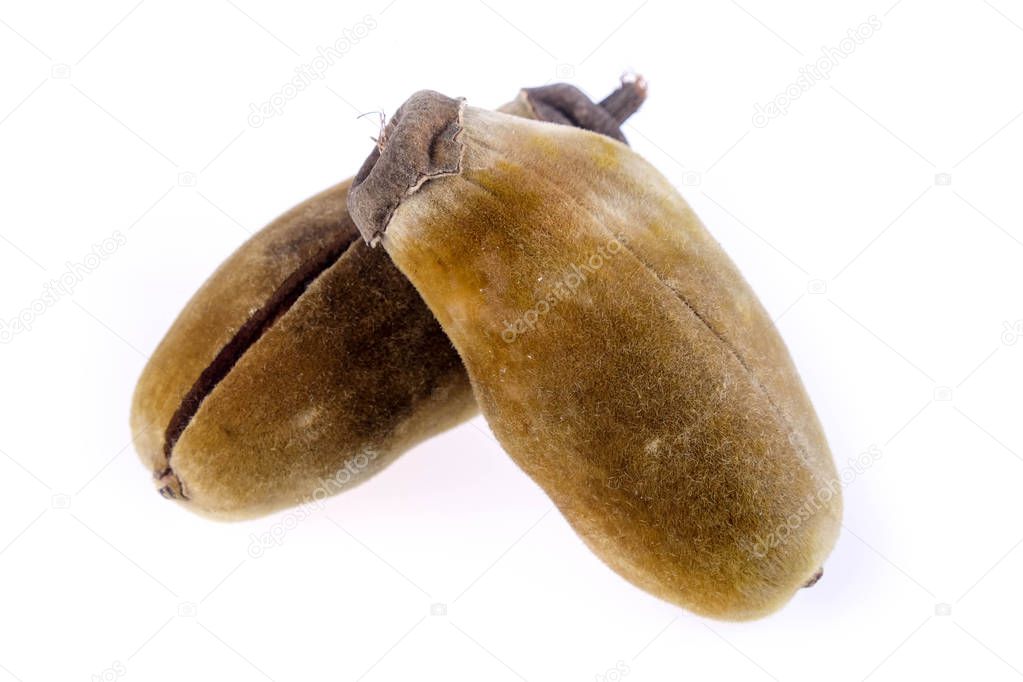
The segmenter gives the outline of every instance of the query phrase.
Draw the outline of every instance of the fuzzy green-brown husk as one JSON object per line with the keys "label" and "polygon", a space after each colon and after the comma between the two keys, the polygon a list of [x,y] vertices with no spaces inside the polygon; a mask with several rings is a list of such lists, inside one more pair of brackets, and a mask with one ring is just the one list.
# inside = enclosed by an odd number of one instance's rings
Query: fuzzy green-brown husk
{"label": "fuzzy green-brown husk", "polygon": [[[423,296],[460,354],[485,417],[507,452],[548,494],[582,538],[612,569],[655,595],[707,616],[739,620],[760,617],[778,608],[815,575],[833,545],[840,524],[841,502],[834,466],[821,426],[780,336],[742,276],[679,195],[655,169],[621,143],[591,133],[483,111],[425,91],[414,96],[389,125],[393,144],[359,174],[348,199],[351,212],[365,238],[379,241]],[[426,180],[405,191],[387,179],[403,177],[394,167],[412,168]],[[459,158],[457,168],[431,166],[434,158]],[[395,204],[389,216],[378,207]]]}
{"label": "fuzzy green-brown husk", "polygon": [[[413,288],[381,250],[372,250],[360,239],[345,207],[350,181],[345,181],[311,198],[281,216],[239,248],[192,297],[153,354],[139,380],[133,400],[131,422],[139,454],[156,479],[158,490],[195,511],[225,519],[252,517],[341,491],[367,479],[416,443],[478,412],[465,372],[453,347]],[[583,117],[576,124],[600,126],[606,132],[638,108],[645,92],[641,81],[625,83],[608,101],[607,113],[572,87],[529,89],[501,109],[518,116],[538,118],[537,103],[541,98],[548,111],[567,110]]]}

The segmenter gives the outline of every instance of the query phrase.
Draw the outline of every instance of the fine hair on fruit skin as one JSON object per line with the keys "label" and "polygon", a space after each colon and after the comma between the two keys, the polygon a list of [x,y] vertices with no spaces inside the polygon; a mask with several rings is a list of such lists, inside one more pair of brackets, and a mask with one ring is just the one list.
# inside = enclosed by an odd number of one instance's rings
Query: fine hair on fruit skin
{"label": "fine hair on fruit skin", "polygon": [[357,175],[348,197],[349,211],[365,240],[382,246],[423,297],[459,353],[484,416],[509,456],[546,492],[591,549],[615,571],[652,594],[703,615],[728,620],[747,620],[767,615],[784,605],[801,587],[816,580],[839,532],[842,503],[833,461],[820,424],[782,339],[741,274],[681,197],[661,174],[626,146],[603,135],[482,110],[432,91],[414,94],[389,122],[385,148],[373,152]]}
{"label": "fine hair on fruit skin", "polygon": [[[186,304],[143,370],[132,401],[131,420],[136,449],[162,494],[191,510],[218,519],[247,519],[301,503],[314,495],[335,494],[369,479],[410,447],[476,414],[478,409],[459,357],[417,292],[381,250],[372,250],[362,242],[346,208],[350,178],[308,199],[273,221],[230,256]],[[646,94],[642,79],[629,79],[599,104],[565,84],[525,89],[501,109],[513,115],[584,126],[624,141],[619,125],[640,106]]]}

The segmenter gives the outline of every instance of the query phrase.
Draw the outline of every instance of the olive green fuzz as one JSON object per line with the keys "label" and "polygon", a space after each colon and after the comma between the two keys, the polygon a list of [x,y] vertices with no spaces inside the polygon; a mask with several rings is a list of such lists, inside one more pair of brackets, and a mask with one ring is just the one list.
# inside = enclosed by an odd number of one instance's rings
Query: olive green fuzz
{"label": "olive green fuzz", "polygon": [[[262,306],[255,311],[200,375],[171,418],[164,439],[164,455],[169,464],[175,444],[198,410],[202,402],[235,366],[241,357],[260,337],[267,329],[286,313],[313,281],[338,260],[354,241],[354,236],[349,232],[338,231],[329,235],[321,249],[287,277]],[[158,492],[166,498],[188,498],[182,489],[180,482],[169,465],[158,475],[161,485]]]}
{"label": "olive green fuzz", "polygon": [[[132,426],[140,456],[153,473],[161,493],[192,510],[221,519],[249,518],[341,492],[370,478],[411,446],[475,414],[477,407],[458,355],[413,287],[381,250],[370,250],[360,238],[346,208],[349,180],[310,198],[278,218],[238,249],[188,302],[152,356],[139,381],[132,405]],[[617,126],[640,106],[647,91],[642,79],[630,79],[597,105],[574,87],[563,84],[527,89],[500,109],[527,118],[555,117],[562,123],[589,127],[624,140]]]}
{"label": "olive green fuzz", "polygon": [[[425,90],[412,96],[390,122],[387,144],[371,156],[352,184],[348,208],[365,240],[381,244],[426,302],[460,354],[484,417],[511,458],[544,489],[589,547],[611,568],[650,593],[701,614],[733,621],[760,617],[775,611],[817,576],[836,539],[841,519],[841,490],[823,431],[782,339],[741,274],[667,180],[633,151],[607,137],[485,111]],[[551,298],[551,288],[573,273],[585,279],[566,296]]]}

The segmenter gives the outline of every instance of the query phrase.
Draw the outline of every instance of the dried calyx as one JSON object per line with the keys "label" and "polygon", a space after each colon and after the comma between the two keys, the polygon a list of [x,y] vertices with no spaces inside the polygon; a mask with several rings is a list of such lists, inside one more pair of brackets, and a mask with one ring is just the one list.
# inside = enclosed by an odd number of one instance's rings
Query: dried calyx
{"label": "dried calyx", "polygon": [[[461,146],[457,138],[462,126],[461,113],[465,100],[452,98],[431,90],[422,90],[412,95],[398,110],[381,133],[376,147],[366,160],[353,180],[349,209],[365,240],[373,247],[378,244],[394,211],[403,198],[429,180],[457,173],[461,165]],[[577,88],[565,83],[522,89],[520,96],[534,119],[588,130],[627,143],[619,126],[643,104],[647,94],[647,83],[641,76],[622,77],[619,87],[598,104]]]}

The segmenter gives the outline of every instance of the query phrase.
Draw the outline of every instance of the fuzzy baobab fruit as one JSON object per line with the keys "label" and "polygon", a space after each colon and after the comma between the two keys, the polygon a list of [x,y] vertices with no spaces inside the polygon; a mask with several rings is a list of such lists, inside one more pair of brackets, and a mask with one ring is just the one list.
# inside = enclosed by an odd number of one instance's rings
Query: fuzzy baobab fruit
{"label": "fuzzy baobab fruit", "polygon": [[646,591],[703,615],[734,620],[758,618],[780,607],[801,587],[815,579],[838,534],[841,506],[834,466],[820,424],[781,338],[740,273],[667,180],[628,147],[605,136],[478,109],[426,90],[411,97],[387,126],[385,145],[372,153],[354,180],[348,199],[350,213],[367,242],[381,245],[422,296],[461,355],[481,410],[506,451],[545,491],[592,550],[615,571]]}
{"label": "fuzzy baobab fruit", "polygon": [[[134,395],[131,418],[138,453],[154,475],[161,493],[200,513],[223,518],[251,517],[339,492],[369,478],[415,444],[478,413],[476,404],[458,355],[415,290],[382,252],[365,246],[346,210],[350,179],[312,197],[272,222],[230,256],[188,302],[145,366]],[[502,109],[516,115],[587,127],[623,140],[618,125],[641,105],[646,88],[641,80],[627,82],[598,105],[570,85],[526,89]]]}

